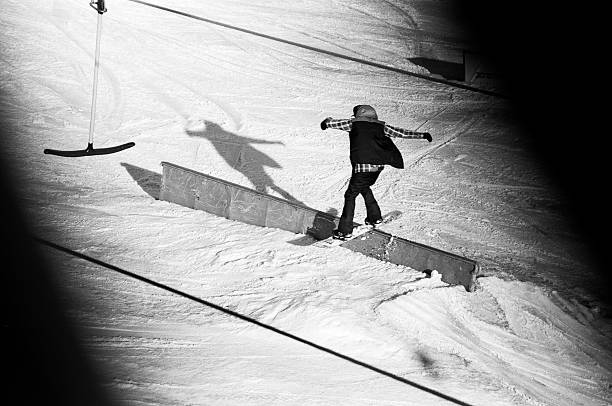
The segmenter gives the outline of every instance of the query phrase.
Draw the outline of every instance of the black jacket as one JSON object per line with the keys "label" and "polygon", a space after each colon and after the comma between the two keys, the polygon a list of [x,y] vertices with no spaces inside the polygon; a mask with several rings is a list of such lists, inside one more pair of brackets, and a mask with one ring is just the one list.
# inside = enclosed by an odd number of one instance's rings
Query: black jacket
{"label": "black jacket", "polygon": [[350,143],[350,156],[351,164],[354,165],[359,163],[364,164],[389,165],[402,170],[404,166],[402,155],[389,136],[384,135],[384,122],[377,121],[354,119],[352,123],[352,128],[349,133]]}

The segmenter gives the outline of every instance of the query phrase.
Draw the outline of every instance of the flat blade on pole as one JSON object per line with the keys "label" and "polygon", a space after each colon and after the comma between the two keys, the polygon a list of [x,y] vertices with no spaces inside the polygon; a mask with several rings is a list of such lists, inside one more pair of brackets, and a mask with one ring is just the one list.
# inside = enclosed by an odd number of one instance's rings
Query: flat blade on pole
{"label": "flat blade on pole", "polygon": [[96,155],[101,155],[115,153],[134,146],[136,144],[133,142],[130,142],[116,146],[104,148],[93,148],[93,144],[89,144],[86,149],[78,150],[63,150],[45,149],[43,152],[46,154],[61,156],[66,157],[80,157]]}

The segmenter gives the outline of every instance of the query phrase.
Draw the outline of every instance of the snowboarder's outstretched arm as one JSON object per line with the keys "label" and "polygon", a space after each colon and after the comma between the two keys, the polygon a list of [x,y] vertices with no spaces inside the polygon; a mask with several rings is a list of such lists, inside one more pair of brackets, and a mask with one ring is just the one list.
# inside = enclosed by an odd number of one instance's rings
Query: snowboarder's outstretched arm
{"label": "snowboarder's outstretched arm", "polygon": [[[394,138],[421,139],[425,139],[429,142],[432,142],[432,137],[430,133],[426,132],[419,132],[392,126],[385,124],[384,127],[384,134],[389,137]],[[328,117],[320,123],[321,130],[324,130],[328,128],[350,131],[352,128],[352,119],[335,119]]]}
{"label": "snowboarder's outstretched arm", "polygon": [[384,132],[386,136],[394,138],[395,137],[413,139],[425,139],[429,142],[432,142],[432,138],[430,133],[426,132],[420,132],[414,131],[392,126],[385,124],[385,128]]}
{"label": "snowboarder's outstretched arm", "polygon": [[342,130],[346,131],[350,131],[352,128],[352,120],[348,119],[333,119],[332,117],[328,117],[322,121],[320,125],[322,130],[329,128]]}

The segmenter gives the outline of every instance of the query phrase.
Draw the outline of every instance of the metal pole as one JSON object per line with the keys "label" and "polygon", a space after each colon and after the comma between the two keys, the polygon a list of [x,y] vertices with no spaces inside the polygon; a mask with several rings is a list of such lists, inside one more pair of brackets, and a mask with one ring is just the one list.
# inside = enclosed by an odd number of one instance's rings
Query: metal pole
{"label": "metal pole", "polygon": [[104,5],[104,0],[90,0],[90,6],[96,10],[98,14],[97,25],[96,40],[95,59],[93,85],[92,100],[89,134],[89,140],[87,148],[83,150],[64,150],[46,149],[42,152],[48,154],[69,157],[79,157],[95,155],[101,155],[115,153],[134,146],[134,141],[111,147],[94,149],[93,146],[93,139],[95,124],[96,112],[97,90],[100,50],[100,45],[102,25],[102,14],[107,11]]}
{"label": "metal pole", "polygon": [[89,137],[89,147],[93,146],[93,139],[95,124],[96,107],[97,97],[98,72],[99,68],[100,46],[100,42],[102,26],[102,13],[98,13],[97,20],[96,44],[95,55],[94,75],[93,82],[93,86],[92,103],[90,120]]}

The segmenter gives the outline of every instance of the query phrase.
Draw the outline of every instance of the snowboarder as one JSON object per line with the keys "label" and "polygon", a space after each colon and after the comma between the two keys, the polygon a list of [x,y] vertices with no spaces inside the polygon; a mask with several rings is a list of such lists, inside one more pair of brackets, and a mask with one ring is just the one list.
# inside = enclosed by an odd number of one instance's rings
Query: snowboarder
{"label": "snowboarder", "polygon": [[360,194],[363,196],[366,208],[365,224],[374,226],[382,221],[381,211],[371,189],[386,164],[399,169],[404,168],[402,155],[390,138],[394,137],[416,139],[425,139],[431,143],[432,137],[428,132],[418,132],[391,126],[379,120],[375,109],[368,105],[358,105],[353,108],[353,116],[349,119],[335,119],[328,117],[319,124],[322,130],[329,128],[343,130],[349,132],[350,144],[350,159],[352,167],[352,173],[347,190],[344,195],[344,206],[337,229],[333,231],[333,238],[345,240],[352,238],[354,210],[356,197]]}

